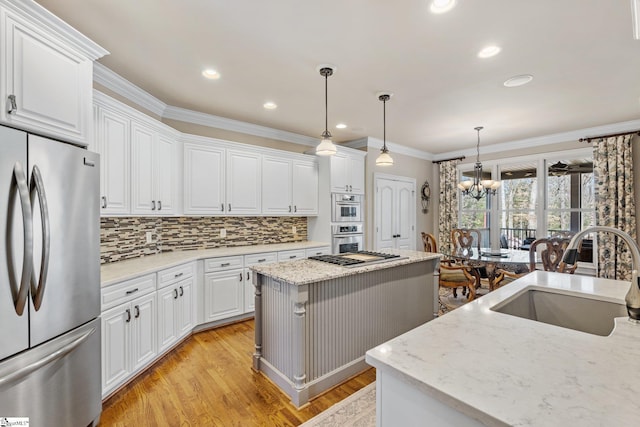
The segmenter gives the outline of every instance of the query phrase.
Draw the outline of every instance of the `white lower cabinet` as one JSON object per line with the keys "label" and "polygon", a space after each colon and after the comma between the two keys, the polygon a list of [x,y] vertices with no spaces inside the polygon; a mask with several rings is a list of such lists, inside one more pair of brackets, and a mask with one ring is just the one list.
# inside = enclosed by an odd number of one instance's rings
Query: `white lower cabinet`
{"label": "white lower cabinet", "polygon": [[194,277],[183,280],[158,291],[158,336],[159,352],[162,352],[170,347],[181,338],[190,332],[194,326],[192,304],[193,299]]}
{"label": "white lower cabinet", "polygon": [[243,314],[244,310],[244,277],[243,273],[244,269],[234,269],[208,273],[205,274],[204,284],[205,310],[205,322],[209,322],[223,319]]}
{"label": "white lower cabinet", "polygon": [[150,293],[127,303],[112,308],[102,313],[102,388],[104,396],[126,380],[133,374],[155,358],[157,353],[156,334],[156,293]]}

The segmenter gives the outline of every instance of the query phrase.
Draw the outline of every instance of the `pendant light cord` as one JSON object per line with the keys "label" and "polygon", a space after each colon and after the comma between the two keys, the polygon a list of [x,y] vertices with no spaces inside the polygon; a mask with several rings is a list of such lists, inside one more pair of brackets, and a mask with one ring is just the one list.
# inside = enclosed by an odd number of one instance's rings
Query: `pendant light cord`
{"label": "pendant light cord", "polygon": [[385,151],[387,150],[386,145],[386,99],[384,99],[383,102],[383,150]]}
{"label": "pendant light cord", "polygon": [[329,75],[325,74],[325,133],[328,133],[328,81],[327,83],[328,76]]}

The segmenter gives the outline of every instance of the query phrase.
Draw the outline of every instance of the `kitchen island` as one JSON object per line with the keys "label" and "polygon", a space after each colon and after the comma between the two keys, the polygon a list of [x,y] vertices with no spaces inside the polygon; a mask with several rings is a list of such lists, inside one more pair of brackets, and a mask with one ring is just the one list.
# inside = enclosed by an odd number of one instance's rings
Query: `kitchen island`
{"label": "kitchen island", "polygon": [[[637,426],[640,415],[640,403],[636,397],[640,391],[638,363],[640,359],[640,325],[632,323],[625,317],[607,316],[607,321],[591,322],[597,315],[597,310],[570,310],[579,304],[615,305],[619,316],[625,315],[624,297],[629,287],[629,282],[558,273],[534,272],[519,279],[431,322],[367,351],[366,361],[377,369],[377,426],[409,425],[468,426]],[[515,301],[525,294],[541,294],[551,301],[563,301],[549,312],[556,318],[571,313],[569,321],[577,326],[590,323],[597,323],[592,334],[507,313]]]}
{"label": "kitchen island", "polygon": [[310,399],[368,368],[364,358],[366,350],[433,319],[434,273],[440,254],[401,250],[384,250],[400,257],[386,262],[349,268],[308,259],[253,267],[255,292],[255,351],[253,365],[255,370],[261,371],[289,395],[296,406],[302,406]]}

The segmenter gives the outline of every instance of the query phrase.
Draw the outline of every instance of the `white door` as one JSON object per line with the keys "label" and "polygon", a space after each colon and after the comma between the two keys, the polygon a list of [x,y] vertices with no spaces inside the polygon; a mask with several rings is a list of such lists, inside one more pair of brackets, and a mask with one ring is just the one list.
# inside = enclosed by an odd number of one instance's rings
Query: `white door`
{"label": "white door", "polygon": [[415,211],[416,207],[415,194],[415,180],[410,178],[383,176],[375,176],[375,183],[375,226],[374,230],[375,236],[375,249],[391,248],[415,250]]}
{"label": "white door", "polygon": [[267,156],[263,156],[262,161],[262,214],[268,214],[281,215],[288,214],[293,212],[292,199],[292,165],[290,160]]}
{"label": "white door", "polygon": [[309,161],[301,161],[295,160],[292,166],[292,191],[293,215],[317,215],[318,211],[318,166],[317,162]]}
{"label": "white door", "polygon": [[178,337],[181,337],[187,334],[192,330],[194,321],[193,304],[194,277],[182,281],[177,284],[179,297],[177,301],[178,307],[178,314],[176,318],[177,323],[176,327]]}
{"label": "white door", "polygon": [[104,215],[129,213],[130,205],[130,122],[126,117],[115,112],[99,108],[96,126],[97,130],[97,150],[101,155],[101,214]]}
{"label": "white door", "polygon": [[225,212],[225,149],[209,146],[185,143],[183,148],[184,152],[184,214],[217,214]]}
{"label": "white door", "polygon": [[243,313],[244,309],[244,278],[242,269],[232,270],[206,274],[204,283],[205,305],[205,322],[223,319],[235,316]]}
{"label": "white door", "polygon": [[127,303],[113,308],[102,313],[102,385],[103,395],[107,394],[110,390],[114,388],[128,377],[129,372],[130,348],[130,330],[129,325],[132,314],[130,308],[130,304]]}
{"label": "white door", "polygon": [[164,215],[172,214],[174,210],[174,201],[175,163],[174,140],[164,135],[158,134],[156,140],[154,150],[154,171],[155,197],[157,200],[157,213]]}
{"label": "white door", "polygon": [[175,301],[179,298],[179,293],[176,286],[169,286],[162,289],[157,292],[158,300],[158,352],[161,353],[177,341],[177,335],[175,326],[176,324],[177,305]]}
{"label": "white door", "polygon": [[226,194],[227,208],[226,213],[230,215],[261,214],[261,155],[256,153],[247,151],[227,150],[227,190]]}
{"label": "white door", "polygon": [[154,173],[154,131],[137,123],[133,122],[131,126],[132,142],[132,155],[131,159],[132,163],[131,171],[132,197],[132,213],[137,214],[157,214],[157,204],[153,179]]}
{"label": "white door", "polygon": [[131,331],[132,365],[131,372],[134,372],[143,367],[155,357],[156,353],[156,327],[157,323],[156,310],[156,297],[155,292],[139,298],[131,303],[132,308]]}

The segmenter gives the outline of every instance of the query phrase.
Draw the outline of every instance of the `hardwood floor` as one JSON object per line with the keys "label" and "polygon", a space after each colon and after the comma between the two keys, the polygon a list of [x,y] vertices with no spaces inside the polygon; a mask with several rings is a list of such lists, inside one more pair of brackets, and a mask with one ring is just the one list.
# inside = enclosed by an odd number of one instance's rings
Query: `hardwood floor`
{"label": "hardwood floor", "polygon": [[264,376],[251,370],[254,336],[254,320],[249,320],[196,334],[164,357],[151,368],[103,404],[100,426],[243,426],[297,426],[375,380],[375,370],[372,368],[313,400],[303,410],[297,410],[290,402],[289,398]]}

